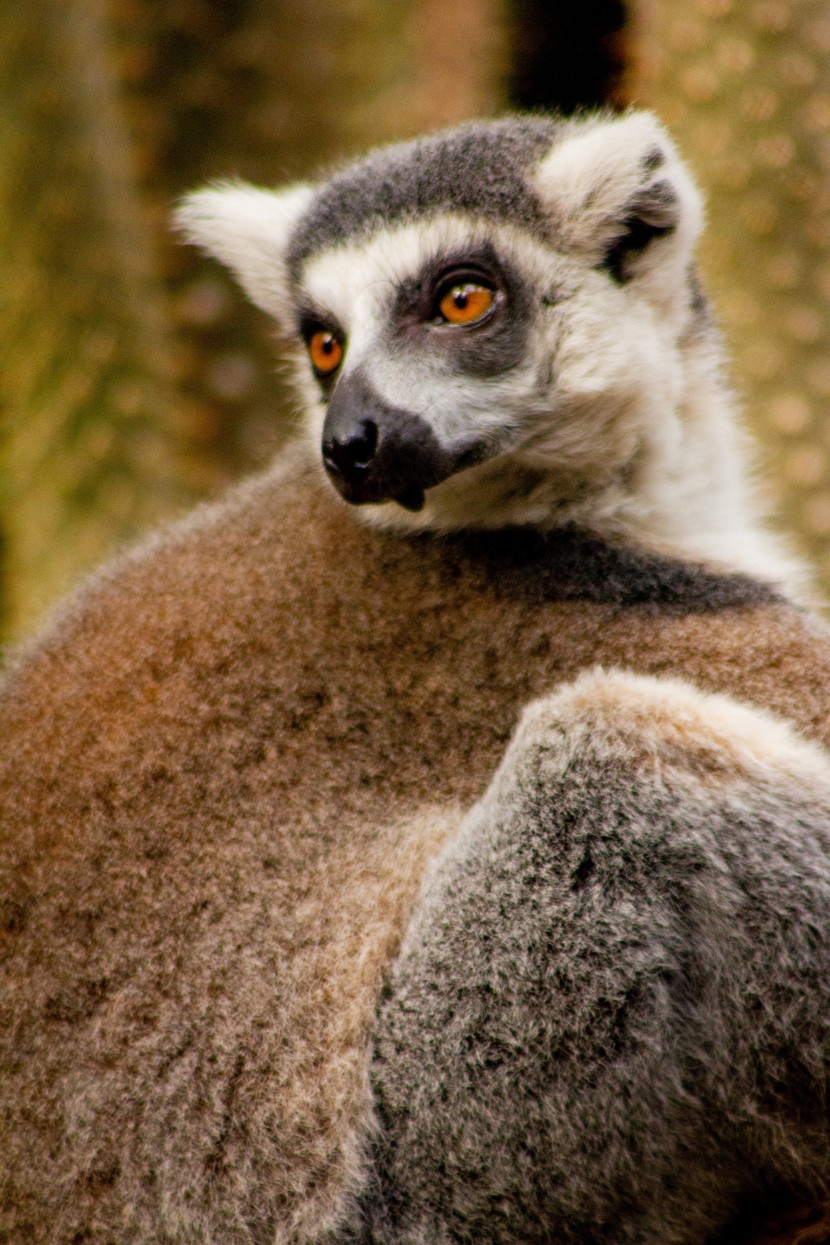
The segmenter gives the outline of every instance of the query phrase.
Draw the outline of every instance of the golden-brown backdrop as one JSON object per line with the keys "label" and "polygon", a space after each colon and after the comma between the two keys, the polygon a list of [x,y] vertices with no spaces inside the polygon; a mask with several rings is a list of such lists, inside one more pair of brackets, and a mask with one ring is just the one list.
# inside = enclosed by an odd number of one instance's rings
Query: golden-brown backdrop
{"label": "golden-brown backdrop", "polygon": [[23,635],[83,570],[151,524],[270,459],[294,417],[267,326],[215,266],[175,243],[166,227],[171,202],[181,191],[209,178],[236,174],[265,184],[296,177],[376,142],[512,106],[573,106],[630,100],[655,106],[669,121],[708,190],[711,208],[705,263],[730,340],[750,420],[765,442],[773,495],[783,502],[783,517],[830,584],[830,446],[824,410],[830,395],[828,198],[830,182],[830,15],[823,0],[634,0],[583,0],[579,8],[525,0],[276,0],[4,0],[0,22],[0,635]]}
{"label": "golden-brown backdrop", "polygon": [[830,241],[830,6],[823,0],[639,0],[631,22],[631,91],[663,115],[707,190],[709,225],[702,252],[704,270],[732,350],[734,378],[750,423],[764,449],[761,459],[783,522],[814,561],[825,591],[830,584]]}

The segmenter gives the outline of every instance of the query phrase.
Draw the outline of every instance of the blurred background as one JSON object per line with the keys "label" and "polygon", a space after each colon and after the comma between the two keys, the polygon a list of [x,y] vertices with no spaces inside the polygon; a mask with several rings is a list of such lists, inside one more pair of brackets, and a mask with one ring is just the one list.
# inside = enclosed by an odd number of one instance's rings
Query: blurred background
{"label": "blurred background", "polygon": [[710,222],[702,262],[734,359],[733,379],[761,444],[760,465],[782,525],[814,562],[820,583],[830,587],[830,221],[830,4],[821,0],[455,0],[2,0],[0,30],[0,638],[23,636],[84,570],[147,527],[268,462],[291,427],[294,411],[279,374],[279,352],[266,319],[248,307],[219,268],[176,242],[167,227],[171,203],[182,191],[212,178],[236,175],[267,185],[301,177],[378,142],[513,107],[651,106],[668,122],[707,192]]}

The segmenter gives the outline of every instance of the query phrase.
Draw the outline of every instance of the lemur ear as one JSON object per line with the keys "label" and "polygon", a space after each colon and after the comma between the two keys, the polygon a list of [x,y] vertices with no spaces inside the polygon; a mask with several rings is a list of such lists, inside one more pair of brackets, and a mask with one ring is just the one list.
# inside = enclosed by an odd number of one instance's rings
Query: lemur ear
{"label": "lemur ear", "polygon": [[285,256],[290,236],[314,194],[313,188],[302,183],[279,191],[264,190],[241,182],[216,183],[187,195],[178,206],[174,218],[175,224],[188,239],[222,262],[232,271],[251,300],[287,327],[290,296]]}
{"label": "lemur ear", "polygon": [[535,187],[549,211],[555,228],[567,243],[622,284],[668,266],[684,271],[704,221],[701,196],[667,133],[651,113],[632,112],[619,117],[581,123],[572,136],[556,144],[536,170]]}

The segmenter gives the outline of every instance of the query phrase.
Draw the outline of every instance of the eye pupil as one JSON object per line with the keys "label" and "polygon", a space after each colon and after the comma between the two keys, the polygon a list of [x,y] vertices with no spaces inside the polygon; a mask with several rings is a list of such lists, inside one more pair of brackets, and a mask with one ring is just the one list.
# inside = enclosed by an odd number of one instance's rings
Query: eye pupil
{"label": "eye pupil", "polygon": [[329,330],[320,329],[312,334],[308,342],[308,348],[312,363],[318,374],[324,375],[331,374],[336,370],[342,359],[344,351],[344,345],[342,339],[335,333]]}
{"label": "eye pupil", "polygon": [[470,325],[483,318],[494,305],[496,294],[492,288],[473,282],[463,282],[449,287],[440,299],[437,310],[437,319],[441,322],[457,325]]}

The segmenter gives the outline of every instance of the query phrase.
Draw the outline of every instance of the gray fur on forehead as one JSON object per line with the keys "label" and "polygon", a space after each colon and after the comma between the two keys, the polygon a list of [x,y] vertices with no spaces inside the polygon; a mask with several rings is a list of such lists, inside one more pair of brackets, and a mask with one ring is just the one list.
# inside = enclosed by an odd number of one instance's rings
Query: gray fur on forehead
{"label": "gray fur on forehead", "polygon": [[339,173],[321,187],[293,233],[286,258],[295,281],[308,257],[343,241],[369,233],[379,222],[403,221],[439,211],[453,211],[517,223],[546,238],[550,232],[545,212],[527,183],[526,172],[550,147],[567,123],[551,118],[513,115],[496,121],[470,123],[424,138],[383,148]]}

